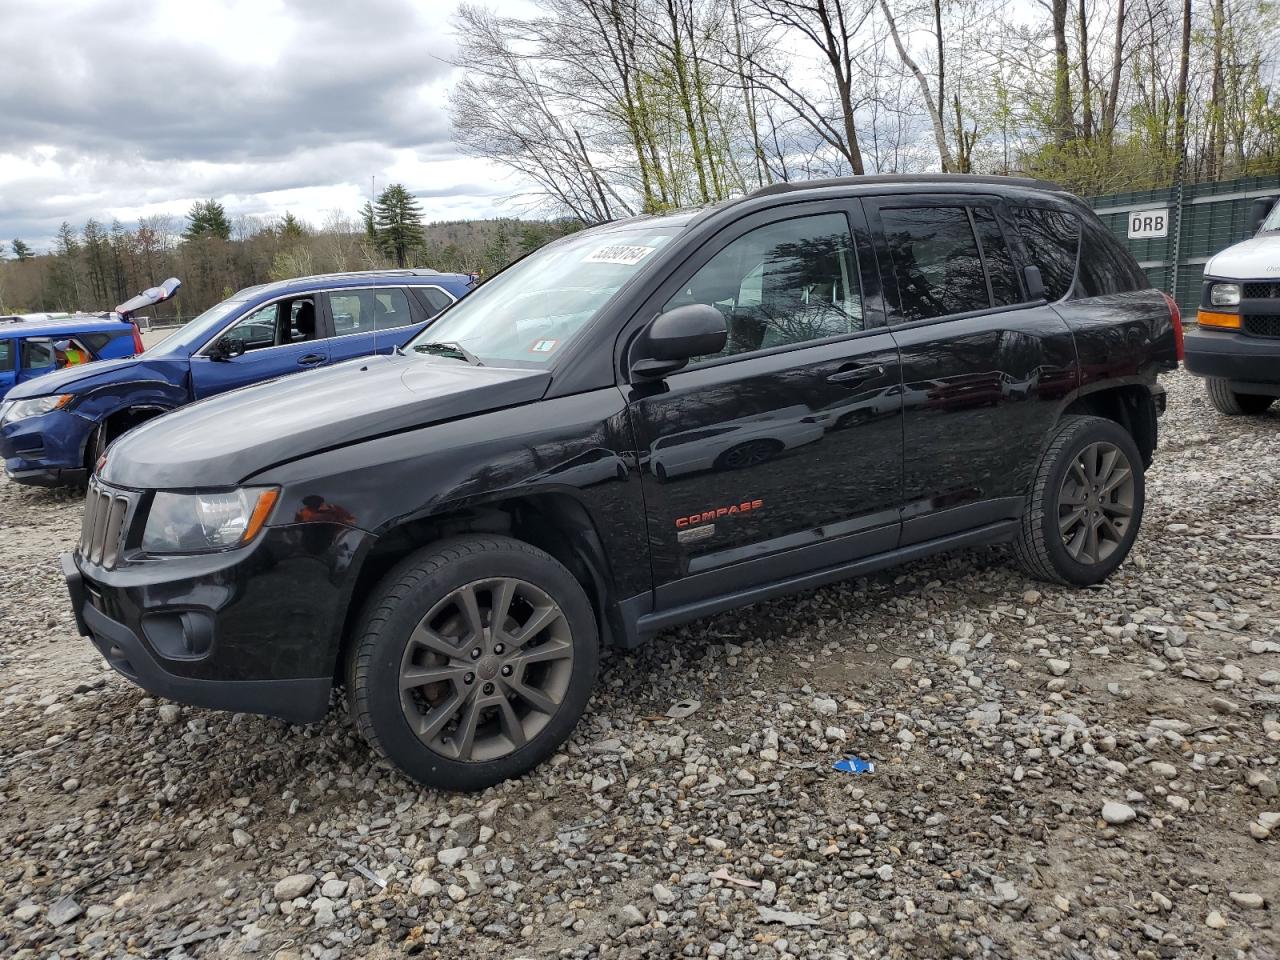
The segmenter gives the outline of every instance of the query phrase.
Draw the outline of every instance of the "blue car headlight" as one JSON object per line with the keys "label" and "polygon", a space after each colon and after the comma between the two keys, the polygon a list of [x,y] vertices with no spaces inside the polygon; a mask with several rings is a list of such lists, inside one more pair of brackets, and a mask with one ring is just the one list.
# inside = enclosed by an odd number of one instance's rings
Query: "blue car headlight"
{"label": "blue car headlight", "polygon": [[49,413],[65,406],[73,399],[73,395],[52,395],[22,400],[10,401],[0,406],[0,426],[32,417]]}

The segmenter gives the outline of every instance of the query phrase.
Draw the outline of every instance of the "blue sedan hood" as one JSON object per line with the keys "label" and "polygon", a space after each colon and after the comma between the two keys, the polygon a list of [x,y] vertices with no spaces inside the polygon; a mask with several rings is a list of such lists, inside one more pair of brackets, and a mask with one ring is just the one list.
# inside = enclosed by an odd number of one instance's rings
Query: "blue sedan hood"
{"label": "blue sedan hood", "polygon": [[6,396],[7,400],[24,399],[64,393],[74,393],[95,385],[92,381],[105,376],[107,380],[115,381],[111,374],[137,365],[145,355],[98,361],[64,368],[23,382],[10,389]]}

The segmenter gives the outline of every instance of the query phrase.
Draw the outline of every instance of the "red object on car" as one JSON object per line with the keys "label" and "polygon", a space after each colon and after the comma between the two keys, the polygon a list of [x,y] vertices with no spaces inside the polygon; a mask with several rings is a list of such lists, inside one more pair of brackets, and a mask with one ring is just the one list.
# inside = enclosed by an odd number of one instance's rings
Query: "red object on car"
{"label": "red object on car", "polygon": [[131,321],[133,333],[133,341],[136,355],[144,352],[145,346],[141,337],[140,328],[136,322]]}
{"label": "red object on car", "polygon": [[1165,299],[1169,307],[1175,338],[1176,357],[1179,362],[1184,361],[1185,354],[1184,335],[1180,309],[1177,303],[1171,295],[1162,291],[1162,295]]}

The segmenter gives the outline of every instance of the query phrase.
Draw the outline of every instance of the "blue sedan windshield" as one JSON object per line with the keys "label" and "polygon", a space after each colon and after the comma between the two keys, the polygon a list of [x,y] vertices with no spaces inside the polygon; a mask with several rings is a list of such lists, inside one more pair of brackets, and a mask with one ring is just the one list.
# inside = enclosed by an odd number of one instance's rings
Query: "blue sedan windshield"
{"label": "blue sedan windshield", "polygon": [[188,354],[203,345],[211,334],[222,328],[225,322],[245,306],[248,300],[231,298],[215,305],[179,328],[159,343],[147,349],[146,353],[153,356],[178,355]]}

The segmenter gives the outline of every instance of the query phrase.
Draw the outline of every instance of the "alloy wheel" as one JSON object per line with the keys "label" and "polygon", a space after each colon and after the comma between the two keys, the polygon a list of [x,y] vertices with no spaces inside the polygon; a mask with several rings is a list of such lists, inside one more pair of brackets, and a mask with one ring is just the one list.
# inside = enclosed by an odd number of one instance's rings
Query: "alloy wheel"
{"label": "alloy wheel", "polygon": [[1068,554],[1079,563],[1090,565],[1105,561],[1121,546],[1128,531],[1134,510],[1135,482],[1133,469],[1124,453],[1113,443],[1099,441],[1088,445],[1072,460],[1063,479],[1058,498],[1059,531]]}
{"label": "alloy wheel", "polygon": [[538,735],[555,714],[568,691],[573,665],[573,645],[568,621],[559,605],[537,586],[515,578],[494,578],[466,583],[435,604],[412,632],[403,654],[399,679],[402,711],[415,735],[430,749],[452,760],[477,762],[493,760],[517,751]]}

